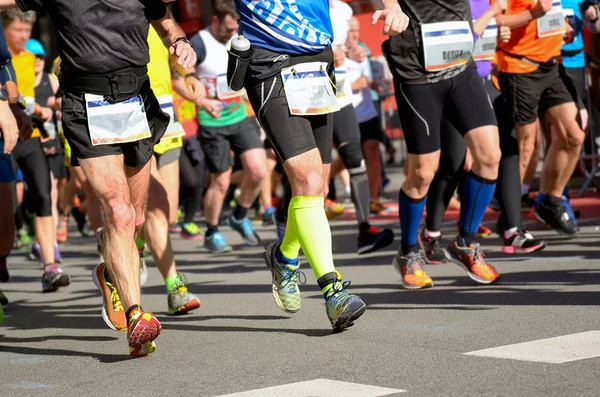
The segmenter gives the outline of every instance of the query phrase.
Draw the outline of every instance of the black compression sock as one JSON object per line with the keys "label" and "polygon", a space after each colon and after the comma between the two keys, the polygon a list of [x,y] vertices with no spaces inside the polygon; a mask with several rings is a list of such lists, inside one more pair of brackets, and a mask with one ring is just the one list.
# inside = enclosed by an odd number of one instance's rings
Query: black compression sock
{"label": "black compression sock", "polygon": [[205,237],[209,237],[220,230],[218,230],[218,225],[211,225],[207,223],[207,230],[205,236]]}
{"label": "black compression sock", "polygon": [[238,220],[241,220],[247,217],[248,212],[248,208],[243,207],[238,204],[237,204],[233,212],[233,217]]}

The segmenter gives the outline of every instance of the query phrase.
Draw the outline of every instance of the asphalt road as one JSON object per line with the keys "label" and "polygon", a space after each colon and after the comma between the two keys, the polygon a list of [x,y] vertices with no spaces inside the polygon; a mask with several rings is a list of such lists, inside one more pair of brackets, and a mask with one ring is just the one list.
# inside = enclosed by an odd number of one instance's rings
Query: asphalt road
{"label": "asphalt road", "polygon": [[[332,221],[335,261],[344,278],[352,280],[350,291],[363,297],[369,309],[354,327],[340,334],[332,334],[315,278],[304,261],[307,283],[303,288],[303,310],[290,316],[279,309],[271,298],[270,275],[261,257],[261,247],[244,247],[240,237],[226,227],[222,229],[235,250],[230,255],[211,256],[195,243],[173,236],[179,271],[187,274],[191,291],[201,296],[202,307],[189,315],[174,317],[167,314],[166,290],[157,270],[150,264],[150,278],[143,290],[143,307],[157,314],[165,331],[157,340],[157,352],[141,360],[129,358],[125,335],[106,328],[100,315],[101,299],[91,280],[91,271],[98,261],[93,241],[72,233],[69,241],[62,246],[64,269],[72,275],[72,285],[55,293],[41,294],[41,269],[18,252],[9,258],[11,282],[0,286],[10,300],[0,332],[0,396],[102,396],[119,394],[157,396],[218,396],[230,394],[234,396],[435,396],[598,396],[600,385],[600,318],[598,308],[600,293],[600,219],[589,218],[582,220],[581,238],[567,241],[551,231],[535,229],[536,236],[547,238],[549,248],[528,258],[500,256],[500,239],[493,237],[482,241],[488,259],[503,274],[498,284],[489,286],[475,285],[457,265],[430,266],[428,270],[436,285],[431,290],[413,291],[403,290],[391,263],[398,241],[384,251],[360,257],[355,254],[356,225],[352,219]],[[256,226],[265,243],[275,238],[274,227]],[[378,225],[392,227],[399,234],[396,216],[378,217]],[[242,392],[305,381],[302,385],[239,394]],[[448,221],[443,228],[447,237],[454,233],[454,222]],[[354,383],[359,385],[321,381],[317,379]],[[477,351],[508,346],[483,353]]]}

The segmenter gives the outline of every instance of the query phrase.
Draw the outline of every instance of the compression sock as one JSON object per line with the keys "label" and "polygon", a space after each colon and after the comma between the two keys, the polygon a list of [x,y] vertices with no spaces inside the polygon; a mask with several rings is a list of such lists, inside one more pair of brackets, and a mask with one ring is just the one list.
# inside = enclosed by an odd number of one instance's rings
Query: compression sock
{"label": "compression sock", "polygon": [[178,277],[178,275],[176,274],[172,276],[170,276],[164,279],[165,284],[167,289],[167,293],[169,293],[173,288],[176,284]]}
{"label": "compression sock", "polygon": [[248,208],[243,207],[238,203],[235,208],[233,212],[233,217],[237,220],[241,220],[247,217],[248,212]]}
{"label": "compression sock", "polygon": [[207,230],[205,234],[205,237],[209,237],[218,232],[218,225],[212,225],[207,223]]}
{"label": "compression sock", "polygon": [[369,222],[369,213],[370,209],[369,192],[368,179],[365,172],[362,172],[350,175],[351,194],[352,200],[355,206],[357,219],[359,225],[366,222]]}
{"label": "compression sock", "polygon": [[479,177],[472,170],[467,176],[464,184],[464,188],[461,205],[460,235],[464,238],[467,247],[476,241],[477,233],[485,212],[494,193],[496,185],[496,180],[489,180]]}
{"label": "compression sock", "polygon": [[[333,262],[331,233],[329,225],[324,209],[324,197],[314,197],[298,196],[292,198],[290,202],[290,211],[293,216],[292,223],[296,232],[296,237],[317,279],[325,274],[334,272],[335,270]],[[286,233],[286,238],[290,225],[290,214],[289,212]],[[292,258],[294,257],[286,255],[286,251],[282,250],[282,254]]]}
{"label": "compression sock", "polygon": [[300,244],[297,235],[295,219],[295,215],[290,201],[288,204],[285,231],[283,239],[279,249],[280,257],[277,258],[285,263],[286,259],[290,263],[295,260],[297,260],[298,254],[299,256]]}
{"label": "compression sock", "polygon": [[401,246],[402,254],[406,255],[411,252],[415,253],[418,252],[417,237],[419,225],[423,214],[426,202],[426,196],[419,199],[414,199],[406,195],[401,188],[399,195],[399,210],[401,234]]}

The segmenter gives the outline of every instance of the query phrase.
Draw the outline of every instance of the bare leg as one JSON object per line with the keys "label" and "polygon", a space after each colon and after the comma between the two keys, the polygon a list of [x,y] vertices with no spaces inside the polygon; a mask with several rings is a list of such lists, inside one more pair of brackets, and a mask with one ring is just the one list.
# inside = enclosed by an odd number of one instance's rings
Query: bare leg
{"label": "bare leg", "polygon": [[224,198],[226,194],[229,184],[231,172],[231,168],[226,171],[218,174],[210,173],[209,178],[210,182],[204,198],[204,203],[206,218],[206,223],[212,225],[218,225]]}
{"label": "bare leg", "polygon": [[519,148],[519,164],[521,180],[521,183],[523,183],[526,172],[534,152],[536,138],[537,136],[538,126],[537,122],[525,125],[521,124],[515,125]]}
{"label": "bare leg", "polygon": [[179,160],[175,161],[175,162],[162,167],[157,171],[160,175],[162,185],[166,191],[169,204],[168,220],[170,225],[177,222],[177,213],[179,202]]}
{"label": "bare leg", "polygon": [[382,170],[381,157],[379,146],[380,142],[372,139],[364,142],[362,146],[364,156],[366,161],[367,173],[369,184],[369,194],[371,199],[374,199],[378,197],[381,184],[381,174]]}
{"label": "bare leg", "polygon": [[266,177],[266,158],[264,149],[257,148],[259,149],[251,149],[244,152],[240,155],[240,157],[244,170],[244,178],[240,186],[240,195],[238,198],[238,204],[245,208],[250,208],[260,191],[261,181]]}
{"label": "bare leg", "polygon": [[55,263],[54,250],[54,245],[56,241],[56,229],[53,216],[35,216],[35,232],[36,238],[40,246],[42,261],[44,265]]}

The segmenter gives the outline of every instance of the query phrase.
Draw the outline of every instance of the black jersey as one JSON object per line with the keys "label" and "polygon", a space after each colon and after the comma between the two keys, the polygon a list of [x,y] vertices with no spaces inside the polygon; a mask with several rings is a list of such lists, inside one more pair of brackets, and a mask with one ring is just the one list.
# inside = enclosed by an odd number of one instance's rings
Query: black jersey
{"label": "black jersey", "polygon": [[48,14],[54,27],[64,72],[96,74],[108,73],[127,68],[145,66],[149,61],[149,54],[147,40],[150,20],[160,19],[166,15],[166,5],[160,0],[15,0],[22,11],[34,11]]}
{"label": "black jersey", "polygon": [[383,44],[383,48],[391,69],[395,76],[403,82],[416,84],[433,83],[453,77],[465,69],[472,60],[462,66],[429,73],[425,68],[421,31],[421,24],[456,21],[468,21],[472,29],[472,20],[469,0],[398,0],[403,12],[410,18],[410,23],[406,30],[400,34],[392,37]]}

